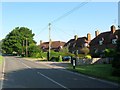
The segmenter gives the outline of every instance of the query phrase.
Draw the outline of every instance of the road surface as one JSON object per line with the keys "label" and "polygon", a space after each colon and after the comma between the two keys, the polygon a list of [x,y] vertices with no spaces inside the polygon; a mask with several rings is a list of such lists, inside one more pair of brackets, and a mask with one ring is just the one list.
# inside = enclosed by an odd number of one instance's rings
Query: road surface
{"label": "road surface", "polygon": [[80,74],[75,73],[64,69],[58,68],[52,68],[52,66],[50,67],[47,65],[43,63],[38,63],[22,59],[22,58],[10,56],[5,56],[5,64],[3,66],[4,78],[2,82],[1,86],[3,89],[6,88],[58,88],[67,90],[85,88],[92,88],[96,89],[101,88],[107,88],[115,90],[115,89],[117,90],[118,89],[118,85],[113,83],[97,79],[87,76]]}

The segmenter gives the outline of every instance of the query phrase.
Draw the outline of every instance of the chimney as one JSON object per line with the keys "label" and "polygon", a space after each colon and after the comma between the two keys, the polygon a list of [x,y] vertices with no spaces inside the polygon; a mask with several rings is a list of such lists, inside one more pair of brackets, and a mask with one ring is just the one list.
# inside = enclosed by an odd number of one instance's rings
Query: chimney
{"label": "chimney", "polygon": [[77,40],[78,38],[77,34],[76,36],[75,34],[74,39]]}
{"label": "chimney", "polygon": [[116,30],[116,28],[113,24],[111,27],[111,33],[114,34]]}
{"label": "chimney", "polygon": [[89,32],[87,35],[87,40],[90,41],[91,39],[91,34]]}
{"label": "chimney", "polygon": [[42,44],[42,40],[40,40],[40,46]]}
{"label": "chimney", "polygon": [[99,35],[99,31],[97,31],[99,30],[95,31],[95,36],[97,37]]}

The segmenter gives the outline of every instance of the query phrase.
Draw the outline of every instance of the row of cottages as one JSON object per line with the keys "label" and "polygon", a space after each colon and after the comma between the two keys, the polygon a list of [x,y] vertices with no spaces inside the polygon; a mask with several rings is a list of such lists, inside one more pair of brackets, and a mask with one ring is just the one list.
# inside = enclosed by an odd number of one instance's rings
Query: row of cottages
{"label": "row of cottages", "polygon": [[96,32],[95,30],[95,35],[96,37],[92,40],[91,41],[89,45],[90,45],[90,48],[91,54],[99,52],[102,52],[106,49],[115,49],[117,45],[117,40],[120,40],[120,29],[116,29],[116,28],[113,24],[111,27],[111,30],[106,32],[100,33],[99,33],[98,29]]}
{"label": "row of cottages", "polygon": [[[106,32],[101,33],[100,34],[98,30],[96,31],[95,32],[95,38],[91,40],[91,34],[89,33],[88,32],[87,37],[79,37],[76,35],[75,34],[74,39],[70,39],[67,43],[60,41],[51,41],[51,50],[58,51],[59,51],[64,47],[68,47],[69,52],[76,54],[74,53],[78,52],[76,53],[81,53],[81,49],[85,47],[88,47],[90,50],[91,54],[94,53],[101,52],[105,50],[106,48],[110,48],[115,49],[116,47],[117,42],[116,42],[119,38],[120,40],[120,29],[116,30],[116,28],[113,24],[111,27],[111,30]],[[49,42],[44,42],[40,41],[40,48],[44,51],[48,51],[49,47]]]}
{"label": "row of cottages", "polygon": [[[51,45],[50,44],[50,49],[55,51],[58,52],[62,49],[63,49],[63,47],[65,44],[65,42],[61,41],[50,41]],[[40,42],[40,45],[39,45],[41,49],[45,52],[47,52],[49,49],[49,42],[42,42],[42,39]]]}
{"label": "row of cottages", "polygon": [[70,39],[64,46],[64,47],[68,47],[69,52],[76,54],[77,53],[81,53],[81,49],[85,47],[89,47],[89,44],[91,40],[91,34],[89,33],[88,32],[87,37],[79,37],[76,35],[75,34],[74,39]]}

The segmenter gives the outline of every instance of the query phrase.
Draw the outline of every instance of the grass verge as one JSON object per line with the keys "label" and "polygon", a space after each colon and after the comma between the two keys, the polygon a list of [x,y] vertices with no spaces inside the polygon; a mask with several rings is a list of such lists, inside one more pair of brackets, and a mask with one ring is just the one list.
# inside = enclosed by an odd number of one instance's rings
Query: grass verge
{"label": "grass verge", "polygon": [[3,58],[0,54],[0,64],[2,64],[3,60]]}
{"label": "grass verge", "polygon": [[76,66],[75,70],[74,68],[73,70],[73,66],[70,64],[67,69],[72,71],[84,74],[98,78],[104,79],[107,80],[118,83],[120,83],[120,77],[112,76],[112,73],[113,69],[111,64],[102,64],[88,65]]}

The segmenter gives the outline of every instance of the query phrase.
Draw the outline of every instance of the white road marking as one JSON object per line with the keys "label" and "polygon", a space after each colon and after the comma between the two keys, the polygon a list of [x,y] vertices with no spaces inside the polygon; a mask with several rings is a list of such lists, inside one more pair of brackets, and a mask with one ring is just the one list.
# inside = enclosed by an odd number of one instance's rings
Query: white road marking
{"label": "white road marking", "polygon": [[[56,84],[68,90],[70,90],[70,89],[57,82],[43,74],[39,72],[37,72],[37,73],[51,81]],[[18,62],[21,62],[25,67],[29,68],[33,68],[20,61]]]}
{"label": "white road marking", "polygon": [[43,74],[39,72],[36,72],[46,78],[54,83],[55,83],[60,86],[68,90],[70,90],[70,89],[57,82]]}
{"label": "white road marking", "polygon": [[21,63],[28,68],[32,68],[31,67],[22,62]]}
{"label": "white road marking", "polygon": [[111,84],[116,86],[120,85],[119,84],[112,82],[100,79],[92,77],[78,73],[70,71],[63,69],[57,69],[59,70],[67,72],[80,76],[87,78],[88,78],[102,82],[109,84]]}
{"label": "white road marking", "polygon": [[3,58],[2,68],[2,72],[1,81],[0,89],[2,90],[3,86],[4,75],[5,71],[5,59]]}
{"label": "white road marking", "polygon": [[51,68],[53,68],[66,72],[74,74],[80,76],[87,78],[93,79],[94,80],[98,80],[98,81],[110,84],[117,86],[119,85],[119,84],[112,82],[100,79],[92,77],[78,73],[66,70],[66,68],[60,69],[62,68],[57,68],[50,66],[52,65],[47,65],[42,63],[40,63]]}
{"label": "white road marking", "polygon": [[30,68],[32,68],[21,61],[19,59],[19,62],[25,66],[25,67]]}

